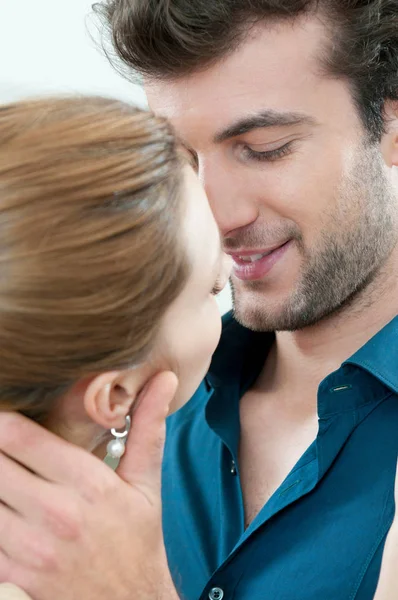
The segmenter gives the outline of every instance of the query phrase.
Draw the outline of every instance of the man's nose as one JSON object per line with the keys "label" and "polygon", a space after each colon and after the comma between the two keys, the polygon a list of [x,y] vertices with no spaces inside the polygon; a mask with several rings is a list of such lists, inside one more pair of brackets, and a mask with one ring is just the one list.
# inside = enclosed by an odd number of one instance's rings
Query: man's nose
{"label": "man's nose", "polygon": [[250,188],[246,178],[241,177],[231,166],[221,163],[206,161],[200,166],[199,175],[208,197],[211,208],[221,233],[223,237],[227,236],[234,231],[252,224],[258,218],[258,205],[254,198],[250,198]]}

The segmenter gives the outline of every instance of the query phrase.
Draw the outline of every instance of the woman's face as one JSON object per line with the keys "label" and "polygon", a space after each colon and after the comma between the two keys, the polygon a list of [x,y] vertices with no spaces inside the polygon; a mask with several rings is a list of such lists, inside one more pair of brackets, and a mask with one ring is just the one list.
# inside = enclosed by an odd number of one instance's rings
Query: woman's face
{"label": "woman's face", "polygon": [[[150,361],[144,363],[138,368],[102,374],[94,380],[80,382],[57,403],[51,416],[46,425],[60,436],[86,448],[98,447],[96,451],[100,457],[105,452],[101,442],[104,433],[113,426],[109,420],[110,407],[115,405],[109,395],[107,402],[103,401],[103,377],[116,377],[116,386],[106,385],[107,390],[119,388],[124,378],[130,378],[128,387],[139,391],[156,370],[172,370],[179,378],[178,392],[170,408],[171,412],[177,410],[193,395],[208,369],[212,355],[218,343],[221,330],[221,319],[214,294],[228,281],[229,271],[226,256],[222,253],[219,233],[205,194],[193,170],[188,166],[185,170],[184,209],[181,226],[182,242],[186,251],[190,269],[188,279],[182,291],[164,315],[155,350]],[[86,391],[89,383],[91,389],[97,385],[102,393],[91,402],[86,401],[90,394]],[[125,417],[120,415],[120,424],[115,427],[123,427]],[[130,410],[130,405],[125,404],[126,411]],[[87,406],[91,407],[87,414]]]}
{"label": "woman's face", "polygon": [[186,208],[183,218],[183,229],[184,241],[190,266],[189,278],[182,292],[167,311],[161,329],[159,346],[164,366],[174,371],[179,379],[178,393],[171,407],[171,411],[177,410],[193,395],[207,371],[214,351],[219,341],[221,330],[221,320],[215,296],[227,283],[229,272],[227,260],[221,249],[219,232],[211,211],[204,191],[191,167],[185,167],[185,198]]}

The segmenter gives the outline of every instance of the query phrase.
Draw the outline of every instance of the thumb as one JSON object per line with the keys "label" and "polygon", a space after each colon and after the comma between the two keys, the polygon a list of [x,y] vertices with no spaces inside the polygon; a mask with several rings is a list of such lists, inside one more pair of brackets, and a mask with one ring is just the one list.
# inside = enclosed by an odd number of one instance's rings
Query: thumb
{"label": "thumb", "polygon": [[165,420],[169,410],[169,406],[176,393],[178,382],[176,375],[168,370],[157,374],[148,382],[141,394],[137,408],[132,417],[131,427],[126,446],[126,451],[117,470],[118,475],[125,481],[131,485],[139,487],[145,487],[147,491],[160,495],[161,475],[161,468],[165,436]]}

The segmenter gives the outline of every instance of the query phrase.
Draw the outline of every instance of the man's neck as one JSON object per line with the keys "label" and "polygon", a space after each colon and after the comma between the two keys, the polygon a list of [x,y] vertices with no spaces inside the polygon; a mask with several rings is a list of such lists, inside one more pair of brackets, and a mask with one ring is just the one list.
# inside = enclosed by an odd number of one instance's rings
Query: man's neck
{"label": "man's neck", "polygon": [[346,308],[308,328],[293,332],[277,332],[276,341],[257,383],[256,387],[262,388],[266,391],[284,391],[297,397],[297,390],[307,390],[304,397],[309,397],[308,392],[316,391],[320,383],[326,376],[340,367],[342,363],[361,347],[398,314],[398,252],[394,251],[382,274]]}

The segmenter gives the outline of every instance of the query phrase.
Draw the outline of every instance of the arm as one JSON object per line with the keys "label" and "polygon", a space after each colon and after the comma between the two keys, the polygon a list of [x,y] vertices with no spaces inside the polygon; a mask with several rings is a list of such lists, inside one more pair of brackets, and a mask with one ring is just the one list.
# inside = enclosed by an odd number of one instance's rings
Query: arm
{"label": "arm", "polygon": [[22,588],[36,600],[74,600],[78,598],[89,600],[179,600],[168,569],[162,533],[160,484],[165,424],[169,404],[175,394],[177,381],[173,373],[160,373],[145,391],[134,415],[126,453],[116,474],[95,457],[55,436],[21,415],[0,413],[0,470],[2,474],[0,488],[0,581],[9,581]]}

